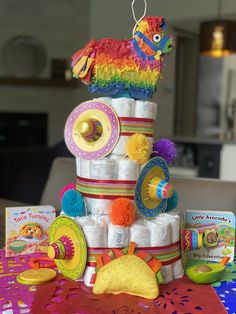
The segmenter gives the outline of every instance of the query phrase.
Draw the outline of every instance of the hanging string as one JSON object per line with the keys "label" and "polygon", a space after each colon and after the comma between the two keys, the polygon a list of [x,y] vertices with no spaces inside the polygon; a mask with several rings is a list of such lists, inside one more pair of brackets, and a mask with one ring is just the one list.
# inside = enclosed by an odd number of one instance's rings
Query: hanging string
{"label": "hanging string", "polygon": [[218,20],[221,20],[222,6],[222,1],[220,0],[218,0],[218,7],[217,12],[218,16]]}
{"label": "hanging string", "polygon": [[134,5],[134,4],[136,0],[132,0],[131,8],[132,10],[133,17],[136,23],[133,29],[132,36],[133,34],[133,38],[134,36],[135,30],[137,26],[144,17],[145,17],[147,9],[147,2],[148,1],[144,0],[144,10],[143,14],[140,19],[137,19],[135,14]]}

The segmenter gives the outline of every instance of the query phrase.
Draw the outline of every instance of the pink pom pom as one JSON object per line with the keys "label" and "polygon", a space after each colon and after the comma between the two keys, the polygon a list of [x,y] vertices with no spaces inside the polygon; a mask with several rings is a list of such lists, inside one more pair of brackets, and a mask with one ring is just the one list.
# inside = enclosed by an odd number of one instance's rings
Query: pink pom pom
{"label": "pink pom pom", "polygon": [[76,189],[76,185],[72,183],[67,185],[66,185],[60,190],[59,195],[59,199],[61,203],[61,201],[63,196],[66,191],[70,190],[74,190]]}

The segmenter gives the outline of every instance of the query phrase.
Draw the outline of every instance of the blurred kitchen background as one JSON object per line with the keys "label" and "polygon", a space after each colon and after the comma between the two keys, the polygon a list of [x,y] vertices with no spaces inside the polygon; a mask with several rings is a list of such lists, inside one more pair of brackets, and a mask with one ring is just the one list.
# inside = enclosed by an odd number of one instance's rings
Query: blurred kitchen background
{"label": "blurred kitchen background", "polygon": [[[131,37],[134,22],[131,10],[131,0],[0,0],[0,170],[1,176],[0,197],[32,202],[38,202],[53,159],[57,156],[70,156],[63,142],[63,132],[66,118],[76,105],[94,96],[88,94],[86,86],[72,79],[69,64],[69,57],[77,50],[83,47],[90,38],[98,39],[105,37],[127,38]],[[147,0],[148,4],[147,15],[161,15],[165,17],[169,31],[175,36],[175,48],[166,60],[163,79],[159,84],[154,100],[159,106],[156,129],[157,138],[166,137],[173,139],[177,145],[178,157],[171,169],[172,174],[181,176],[217,178],[236,181],[236,46],[236,6],[236,0],[200,0],[196,1],[182,0]],[[203,53],[200,41],[209,49],[213,47],[218,48],[218,57],[208,51]],[[144,1],[136,0],[135,8],[138,14],[142,15]],[[219,53],[222,44],[227,45],[229,40],[229,47],[225,47],[224,56]],[[200,24],[208,21],[201,33]],[[221,21],[212,26],[211,20]],[[232,23],[224,23],[229,19]]]}

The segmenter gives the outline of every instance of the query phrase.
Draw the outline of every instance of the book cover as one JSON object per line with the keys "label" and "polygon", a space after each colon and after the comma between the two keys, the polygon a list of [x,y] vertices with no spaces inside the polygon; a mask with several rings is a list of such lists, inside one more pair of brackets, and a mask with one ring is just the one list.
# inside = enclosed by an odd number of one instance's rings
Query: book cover
{"label": "book cover", "polygon": [[230,257],[230,261],[234,260],[235,232],[235,217],[234,213],[226,211],[217,211],[191,210],[187,210],[185,216],[186,229],[188,233],[189,232],[191,240],[194,242],[191,248],[187,254],[189,259],[201,260],[205,260],[218,262],[224,257]]}
{"label": "book cover", "polygon": [[47,248],[49,244],[48,235],[49,228],[56,216],[56,211],[54,207],[50,206],[30,206],[26,207],[10,207],[6,208],[6,214],[5,219],[6,223],[5,244],[6,257],[13,256],[34,253],[47,252]]}

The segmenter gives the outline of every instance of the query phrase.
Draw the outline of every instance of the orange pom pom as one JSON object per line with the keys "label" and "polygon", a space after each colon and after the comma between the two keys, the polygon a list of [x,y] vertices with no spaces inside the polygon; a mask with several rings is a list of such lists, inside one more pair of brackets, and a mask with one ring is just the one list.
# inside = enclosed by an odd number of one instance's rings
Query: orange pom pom
{"label": "orange pom pom", "polygon": [[110,216],[112,224],[127,227],[131,225],[135,220],[135,208],[131,200],[130,200],[126,198],[116,198],[112,203],[111,207]]}

